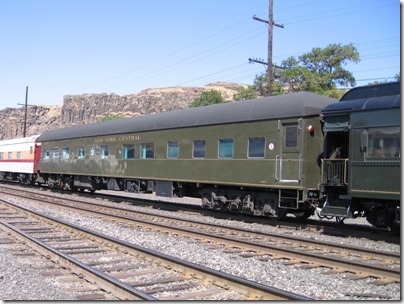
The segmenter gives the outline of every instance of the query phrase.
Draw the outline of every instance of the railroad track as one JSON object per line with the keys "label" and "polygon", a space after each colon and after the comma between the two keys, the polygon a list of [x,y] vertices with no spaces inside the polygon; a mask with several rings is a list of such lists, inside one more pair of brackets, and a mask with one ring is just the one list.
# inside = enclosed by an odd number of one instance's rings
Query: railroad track
{"label": "railroad track", "polygon": [[[0,199],[0,227],[8,236],[2,238],[3,244],[12,242],[15,237],[58,265],[76,275],[76,279],[84,280],[92,284],[93,288],[83,288],[87,291],[105,292],[111,298],[126,300],[184,300],[195,299],[260,300],[308,300],[309,298],[227,274],[185,261],[142,247],[58,220],[47,217],[16,205],[5,199]],[[81,298],[88,300],[100,297],[91,293]]]}
{"label": "railroad track", "polygon": [[[90,214],[109,218],[116,221],[118,220],[130,225],[172,233],[204,241],[217,246],[225,246],[229,252],[239,251],[245,256],[258,256],[262,259],[283,259],[287,265],[298,265],[303,268],[310,268],[323,267],[327,268],[329,273],[340,273],[345,272],[351,274],[351,279],[363,279],[369,277],[377,278],[376,284],[386,284],[400,282],[400,254],[381,252],[331,243],[318,242],[318,241],[238,229],[231,227],[219,226],[168,216],[164,217],[148,213],[115,208],[97,204],[97,212],[94,212],[94,203],[88,203],[77,200],[62,200],[58,197],[40,194],[36,199],[49,204],[55,204]],[[29,199],[35,199],[31,193]]]}
{"label": "railroad track", "polygon": [[[96,195],[97,198],[118,203],[124,201],[136,202],[142,205],[152,207],[156,206],[165,210],[174,211],[180,210],[183,212],[189,212],[224,219],[233,219],[242,221],[248,223],[254,223],[288,229],[303,229],[312,232],[322,234],[327,234],[337,236],[358,237],[362,237],[376,241],[385,241],[392,243],[400,244],[400,239],[398,235],[385,232],[375,229],[369,225],[358,224],[338,223],[328,220],[312,219],[302,220],[289,215],[286,219],[280,221],[266,218],[235,213],[230,213],[225,211],[204,209],[199,205],[174,202],[168,202],[163,199],[155,197],[149,198],[137,198],[134,196],[127,197],[122,194],[114,194],[98,192],[96,194],[87,192],[80,192],[79,196],[86,197],[93,199]],[[4,187],[4,185],[16,185],[23,190],[30,186],[20,186],[14,182],[1,180],[2,189],[16,189]],[[44,189],[54,192],[60,193],[59,191],[45,187]]]}

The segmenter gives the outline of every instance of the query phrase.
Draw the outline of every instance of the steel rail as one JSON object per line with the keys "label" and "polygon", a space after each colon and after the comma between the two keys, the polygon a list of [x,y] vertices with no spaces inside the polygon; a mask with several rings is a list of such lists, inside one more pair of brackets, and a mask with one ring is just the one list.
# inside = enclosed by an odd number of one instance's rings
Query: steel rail
{"label": "steel rail", "polygon": [[[244,294],[250,299],[259,300],[313,300],[304,296],[252,281],[215,270],[187,261],[177,258],[143,247],[109,236],[69,223],[47,216],[41,214],[0,198],[0,200],[18,210],[20,210],[61,226],[70,230],[77,230],[93,240],[97,240],[101,242],[107,241],[113,243],[115,248],[125,252],[131,251],[143,256],[147,259],[156,261],[164,267],[171,268],[183,273],[191,273],[195,278],[200,278],[212,284],[223,287],[227,289],[232,288]],[[77,261],[84,265],[84,263]]]}
{"label": "steel rail", "polygon": [[[388,257],[394,260],[400,261],[401,255],[393,252],[381,252],[369,249],[356,247],[343,244],[331,243],[325,243],[321,241],[317,241],[312,239],[301,239],[296,237],[284,235],[280,236],[278,234],[267,232],[263,232],[251,230],[247,230],[240,228],[210,223],[209,226],[221,229],[227,229],[244,233],[251,233],[257,236],[267,237],[282,240],[287,240],[295,242],[299,242],[307,246],[308,245],[321,247],[325,247],[329,246],[353,253],[362,254],[367,254],[373,258],[384,258]],[[198,221],[171,216],[153,214],[148,212],[125,209],[121,209],[104,205],[97,205],[101,208],[117,212],[123,212],[132,213],[155,217],[156,216],[170,220],[175,220],[194,224],[207,225],[206,223],[202,223]],[[63,207],[86,212],[97,213],[104,216],[114,217],[126,220],[135,220],[132,218],[119,215],[115,215],[89,209],[74,206],[62,205]],[[52,202],[47,202],[39,199],[15,193],[7,193],[7,194],[23,198],[34,200],[51,204],[56,204]],[[153,222],[153,223],[140,219],[136,219],[136,221],[156,226],[167,227],[166,225]],[[85,202],[77,199],[69,198],[69,201],[75,202],[93,207],[94,203]],[[58,197],[41,193],[40,196],[45,196],[52,199],[61,199]]]}
{"label": "steel rail", "polygon": [[[217,214],[230,215],[235,216],[246,222],[259,223],[270,226],[282,227],[296,229],[305,229],[319,233],[321,231],[333,234],[332,230],[336,229],[352,236],[363,237],[369,236],[377,240],[383,240],[394,243],[399,244],[399,237],[393,235],[387,234],[379,230],[376,230],[370,226],[364,226],[344,223],[344,225],[338,224],[334,222],[324,221],[320,220],[308,219],[305,222],[298,218],[289,217],[283,221],[274,221],[264,217],[251,216],[245,215],[247,214],[230,213],[214,210],[205,209],[200,205],[190,205],[185,203],[169,202],[155,198],[140,198],[118,195],[114,195],[97,192],[97,197],[103,199],[105,198],[112,201],[117,200],[121,201],[126,200],[145,202],[152,204],[158,203],[164,206],[175,206],[182,209],[188,209]],[[94,198],[94,194],[83,192],[79,195],[81,196]],[[41,195],[52,197],[51,195],[45,194]],[[0,180],[1,185],[6,181]],[[2,189],[15,189],[6,187]],[[80,201],[75,199],[70,199],[73,201]]]}
{"label": "steel rail", "polygon": [[55,249],[43,242],[16,228],[0,219],[0,223],[3,227],[3,229],[13,234],[40,253],[45,256],[51,256],[54,261],[61,265],[72,268],[79,274],[83,274],[85,277],[97,282],[97,285],[106,290],[112,292],[123,300],[157,300],[157,299],[114,278],[66,254]]}
{"label": "steel rail", "polygon": [[[299,263],[320,266],[324,267],[352,273],[362,277],[376,277],[385,282],[400,282],[400,269],[386,268],[370,264],[365,264],[362,262],[351,261],[322,254],[316,254],[307,252],[303,252],[289,248],[281,248],[274,246],[263,244],[257,244],[251,241],[239,240],[224,236],[218,236],[205,233],[200,231],[196,232],[191,229],[184,228],[179,226],[173,227],[162,223],[139,219],[134,219],[126,216],[110,214],[85,208],[70,206],[60,205],[64,207],[100,215],[116,219],[139,222],[150,227],[159,227],[176,233],[181,232],[194,237],[203,236],[207,240],[229,244],[240,247],[242,245],[248,250],[253,250],[270,255],[285,257],[295,264]],[[336,244],[325,244],[322,242],[311,240],[303,240],[288,236],[281,236],[273,234],[251,231],[247,233],[280,239],[286,239],[290,241],[302,243],[306,245],[308,244],[325,248],[332,246],[346,252],[365,254],[370,257],[382,259],[387,257],[391,259],[390,262],[399,261],[401,257],[394,253],[384,252],[380,253],[375,251],[355,247]],[[118,209],[107,206],[101,206],[101,208],[122,212],[137,213],[145,214],[149,216],[157,216],[153,214],[123,209]],[[221,225],[209,224],[218,228],[245,231],[240,229]],[[197,224],[201,222],[157,215],[165,218],[191,222]],[[77,202],[87,205],[92,205],[89,203],[83,202],[75,200]],[[52,204],[52,202],[44,202]]]}

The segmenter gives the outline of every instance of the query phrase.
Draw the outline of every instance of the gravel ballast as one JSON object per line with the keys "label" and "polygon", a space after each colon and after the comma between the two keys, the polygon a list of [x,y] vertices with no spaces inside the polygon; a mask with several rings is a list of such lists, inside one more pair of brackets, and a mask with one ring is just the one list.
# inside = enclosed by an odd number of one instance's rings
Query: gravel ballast
{"label": "gravel ballast", "polygon": [[[13,202],[53,217],[123,240],[211,268],[235,275],[319,300],[400,300],[401,291],[399,283],[378,286],[370,283],[376,280],[370,278],[359,280],[349,280],[347,273],[335,274],[324,274],[326,269],[319,268],[307,269],[300,269],[296,266],[286,266],[279,260],[262,261],[257,257],[244,258],[235,253],[224,253],[223,249],[184,238],[140,229],[134,230],[118,223],[94,218],[60,208],[56,211],[50,207],[45,207],[19,199],[14,198]],[[62,287],[52,282],[27,264],[21,256],[17,258],[0,245],[0,300],[75,300],[75,295],[64,291]],[[258,224],[245,223],[238,221],[221,220],[204,216],[203,221],[229,226],[240,227],[281,234],[301,236],[326,242],[335,242],[347,245],[400,253],[400,245],[355,238],[345,238],[326,235],[300,230],[296,231]],[[97,203],[128,209],[139,210],[145,210],[145,207],[123,203],[119,204],[97,199]],[[194,218],[203,216],[180,213],[183,218]],[[168,212],[156,209],[146,208],[150,212],[166,214]],[[91,202],[96,199],[83,199]],[[179,216],[179,212],[175,212],[175,216]]]}

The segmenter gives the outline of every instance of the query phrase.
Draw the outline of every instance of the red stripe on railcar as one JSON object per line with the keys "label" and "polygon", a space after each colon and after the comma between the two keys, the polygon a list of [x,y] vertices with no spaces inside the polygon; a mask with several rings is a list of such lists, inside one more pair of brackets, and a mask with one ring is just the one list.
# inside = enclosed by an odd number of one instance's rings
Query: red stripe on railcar
{"label": "red stripe on railcar", "polygon": [[7,160],[4,159],[0,160],[0,163],[11,163],[15,162],[22,163],[29,163],[29,162],[31,163],[35,160],[31,159],[5,159]]}

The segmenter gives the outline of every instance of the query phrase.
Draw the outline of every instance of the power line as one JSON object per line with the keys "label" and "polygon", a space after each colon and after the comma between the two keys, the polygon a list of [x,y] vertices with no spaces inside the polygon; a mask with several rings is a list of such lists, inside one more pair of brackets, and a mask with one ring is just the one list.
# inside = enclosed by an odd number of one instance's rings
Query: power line
{"label": "power line", "polygon": [[203,42],[219,35],[249,20],[249,18],[247,18],[240,21],[217,32],[197,41],[190,44],[182,48],[172,52],[167,55],[164,56],[151,61],[143,65],[130,70],[116,76],[107,79],[102,81],[86,87],[82,89],[81,90],[97,86],[104,83],[109,82],[112,80],[118,79],[149,66],[156,63],[160,62],[179,53]]}
{"label": "power line", "polygon": [[[158,70],[153,71],[142,76],[141,78],[137,77],[129,81],[119,84],[119,88],[124,86],[128,86],[129,84],[139,82],[145,79],[165,74],[191,64],[192,63],[201,60],[242,43],[241,41],[240,43],[231,45],[216,52],[211,53],[204,57],[200,58],[200,56],[217,47],[223,44],[221,44],[192,56],[174,63],[170,65],[163,67],[159,67]],[[244,22],[249,19],[245,19],[223,30],[210,35],[205,38],[195,42],[183,48],[181,48],[167,55],[151,61],[141,66],[123,73],[114,77],[110,78],[89,87],[97,86],[101,84],[109,83],[113,80],[118,79],[156,63],[162,62],[166,59],[205,41],[222,33]],[[311,2],[312,4],[325,1],[325,0],[320,1]],[[351,7],[344,7],[345,11]],[[300,6],[310,5],[310,3],[305,4]],[[305,22],[307,21],[298,21],[297,23]],[[210,74],[216,74],[220,72],[215,72]],[[269,25],[269,21],[265,22]],[[196,60],[189,61],[194,58]],[[352,12],[346,13],[351,14]],[[289,24],[294,24],[292,23],[286,23]],[[373,58],[367,58],[370,59],[375,59]],[[319,18],[321,19],[325,17]],[[118,85],[114,85],[115,87]]]}
{"label": "power line", "polygon": [[[120,88],[149,79],[155,77],[160,76],[172,71],[177,70],[192,63],[202,60],[219,53],[224,51],[235,46],[242,44],[258,36],[262,35],[262,33],[256,34],[258,35],[248,37],[248,38],[236,43],[226,47],[210,53],[202,57],[200,57],[194,60],[190,61],[189,60],[199,56],[211,50],[213,50],[218,47],[211,48],[197,54],[184,59],[182,59],[172,64],[162,68],[161,67],[157,70],[151,72],[147,74],[143,75],[143,77],[135,80],[131,80],[119,86],[112,86],[108,88]],[[233,39],[229,41],[221,44],[223,45],[236,39]],[[241,37],[246,35],[242,35]]]}
{"label": "power line", "polygon": [[[336,17],[348,15],[353,14],[363,13],[365,11],[379,9],[390,6],[395,5],[394,3],[391,4],[383,5],[375,7],[368,7],[364,8],[362,4],[360,5],[353,5],[355,6],[346,7],[336,10],[329,10],[321,12],[318,12],[310,15],[306,15],[289,18],[290,21],[291,20],[298,19],[302,19],[296,21],[286,22],[284,21],[286,25],[290,25],[294,24],[303,23],[320,20],[323,19],[328,19],[332,17]],[[357,10],[348,10],[351,8],[355,8],[358,7],[360,8]],[[309,17],[312,16],[317,16],[320,15],[319,17],[311,18]],[[334,13],[337,11],[344,11],[340,13]],[[380,1],[375,1],[375,3],[380,3]],[[283,20],[288,20],[288,19],[280,19]],[[332,14],[327,14],[327,13],[331,13]]]}

